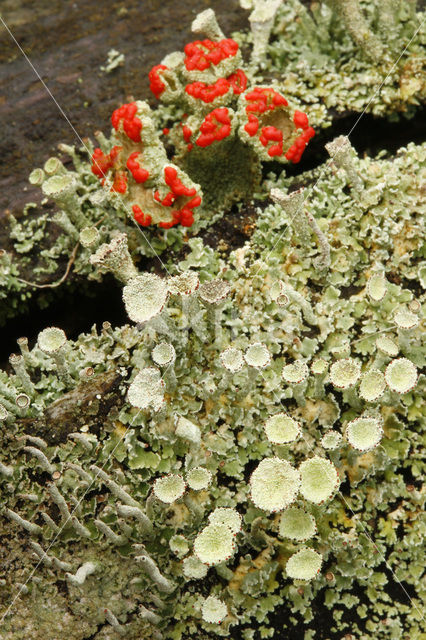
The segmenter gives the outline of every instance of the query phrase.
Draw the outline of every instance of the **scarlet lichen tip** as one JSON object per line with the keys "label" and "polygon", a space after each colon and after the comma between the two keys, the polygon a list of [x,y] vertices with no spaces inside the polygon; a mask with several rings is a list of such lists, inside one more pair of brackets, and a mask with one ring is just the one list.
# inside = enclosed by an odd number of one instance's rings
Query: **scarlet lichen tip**
{"label": "scarlet lichen tip", "polygon": [[252,114],[248,114],[248,122],[244,126],[245,131],[252,137],[257,133],[259,126],[259,121],[257,117]]}
{"label": "scarlet lichen tip", "polygon": [[265,87],[256,87],[245,95],[245,100],[249,102],[245,109],[247,114],[250,112],[261,114],[273,110],[277,107],[282,106],[288,106],[287,100],[280,94],[271,88]]}
{"label": "scarlet lichen tip", "polygon": [[242,69],[237,69],[234,73],[230,74],[227,78],[227,80],[230,84],[233,90],[234,95],[238,95],[245,91],[247,84],[247,77]]}
{"label": "scarlet lichen tip", "polygon": [[111,192],[124,193],[126,192],[127,188],[127,181],[128,179],[126,174],[123,171],[119,171],[115,173],[113,184],[110,190]]}
{"label": "scarlet lichen tip", "polygon": [[128,169],[131,173],[134,179],[138,183],[144,183],[149,177],[149,173],[145,168],[141,167],[137,159],[140,154],[137,150],[136,152],[131,153],[127,161],[126,165]]}
{"label": "scarlet lichen tip", "polygon": [[273,126],[266,126],[261,128],[261,133],[259,139],[262,145],[266,147],[270,141],[277,142],[273,145],[267,150],[268,155],[272,157],[277,155],[281,155],[283,151],[283,133],[277,128]]}
{"label": "scarlet lichen tip", "polygon": [[194,196],[196,192],[195,188],[187,188],[178,177],[177,171],[174,167],[168,166],[164,170],[164,175],[166,184],[170,187],[174,195],[179,196],[185,196],[189,197]]}
{"label": "scarlet lichen tip", "polygon": [[205,103],[212,103],[216,98],[224,96],[229,90],[231,86],[229,82],[224,78],[219,78],[214,84],[207,84],[199,81],[188,84],[185,88],[186,93],[196,99],[200,100]]}
{"label": "scarlet lichen tip", "polygon": [[303,112],[296,110],[294,113],[293,120],[296,127],[304,129],[304,130],[308,128],[309,124],[307,115]]}
{"label": "scarlet lichen tip", "polygon": [[294,142],[288,150],[285,155],[286,159],[294,163],[298,163],[299,162],[308,142],[316,134],[313,128],[308,126],[304,131]]}
{"label": "scarlet lichen tip", "polygon": [[114,128],[118,131],[121,123],[124,132],[133,142],[141,142],[142,121],[137,116],[137,105],[135,101],[131,103],[126,103],[114,111],[111,117],[111,121]]}
{"label": "scarlet lichen tip", "polygon": [[103,178],[112,165],[112,162],[107,154],[106,156],[100,148],[95,148],[91,158],[92,162],[91,170],[93,174],[99,178]]}
{"label": "scarlet lichen tip", "polygon": [[168,229],[178,224],[188,227],[194,223],[193,209],[201,205],[202,199],[197,193],[195,187],[186,187],[178,175],[177,169],[171,165],[164,168],[164,180],[167,186],[170,187],[170,191],[162,199],[158,190],[154,191],[154,199],[159,203],[165,207],[172,207],[179,198],[190,198],[187,202],[178,201],[180,207],[170,212],[171,220],[158,222],[161,228]]}
{"label": "scarlet lichen tip", "polygon": [[189,143],[192,135],[192,131],[188,126],[181,123],[183,136],[185,142],[188,143]]}
{"label": "scarlet lichen tip", "polygon": [[147,227],[145,226],[150,226],[152,223],[152,217],[148,214],[144,213],[138,205],[133,205],[132,208],[133,213],[135,221],[142,226]]}
{"label": "scarlet lichen tip", "polygon": [[[271,87],[264,87],[258,86],[245,93],[244,99],[247,103],[244,108],[247,120],[243,127],[244,131],[252,138],[260,131],[259,140],[260,144],[265,147],[268,155],[272,157],[284,155],[287,160],[298,163],[308,142],[315,134],[313,128],[309,126],[308,116],[303,112],[296,110],[293,114],[292,120],[289,112],[287,99]],[[282,110],[283,123],[281,127],[276,119],[271,123],[268,114],[277,109]],[[294,133],[300,128],[304,131],[294,139]],[[291,147],[285,146],[290,134],[292,142]],[[293,133],[289,134],[289,132],[294,125]],[[265,120],[262,125],[263,116],[267,116]]]}
{"label": "scarlet lichen tip", "polygon": [[165,83],[161,79],[159,72],[163,70],[167,70],[167,65],[159,64],[154,66],[151,70],[148,75],[150,82],[150,89],[158,100],[166,87]]}
{"label": "scarlet lichen tip", "polygon": [[197,146],[206,147],[216,141],[222,140],[230,135],[232,126],[228,108],[223,107],[221,108],[217,108],[207,114],[200,126],[200,135],[196,141]]}
{"label": "scarlet lichen tip", "polygon": [[184,62],[187,71],[191,71],[196,70],[201,71],[205,71],[212,65],[216,66],[223,60],[236,55],[239,48],[237,43],[231,39],[224,39],[216,42],[206,39],[192,42],[187,44],[184,48],[185,57]]}
{"label": "scarlet lichen tip", "polygon": [[91,172],[99,178],[104,179],[107,173],[115,164],[119,154],[122,149],[122,146],[114,146],[108,154],[104,154],[104,152],[99,148],[95,148],[91,159],[92,161]]}

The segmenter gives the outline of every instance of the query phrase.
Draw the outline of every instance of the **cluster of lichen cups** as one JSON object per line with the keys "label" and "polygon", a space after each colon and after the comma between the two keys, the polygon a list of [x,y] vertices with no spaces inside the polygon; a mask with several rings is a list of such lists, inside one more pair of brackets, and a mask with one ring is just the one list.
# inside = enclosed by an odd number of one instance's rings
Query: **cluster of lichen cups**
{"label": "cluster of lichen cups", "polygon": [[[181,119],[163,128],[163,140],[156,129],[149,105],[141,101],[125,104],[115,110],[111,119],[116,134],[107,146],[95,148],[92,157],[92,171],[110,191],[123,197],[123,201],[138,224],[145,227],[155,223],[166,230],[178,224],[189,227],[194,223],[194,210],[204,203],[205,211],[252,195],[260,176],[260,161],[276,159],[282,162],[299,162],[308,143],[315,133],[305,113],[291,107],[275,87],[262,85],[249,86],[238,44],[233,39],[225,38],[211,9],[200,13],[192,24],[192,31],[206,33],[210,39],[198,40],[187,44],[182,52],[171,53],[149,73],[151,91],[165,104],[172,106],[172,118],[180,114]],[[174,154],[170,162],[163,142],[166,138],[173,144]],[[232,157],[232,171],[229,163]]]}
{"label": "cluster of lichen cups", "polygon": [[[42,437],[23,436],[24,450],[53,480],[46,490],[62,516],[59,524],[43,511],[44,525],[35,524],[8,507],[5,514],[34,538],[59,536],[67,530],[88,541],[103,535],[113,546],[122,547],[130,541],[135,544],[137,564],[165,599],[188,581],[203,579],[211,566],[222,567],[236,555],[240,538],[256,548],[259,531],[243,529],[245,510],[253,505],[260,513],[260,522],[272,528],[267,536],[271,544],[287,539],[294,545],[286,564],[287,576],[297,581],[311,581],[321,570],[322,552],[303,544],[317,535],[316,519],[339,489],[339,472],[327,454],[345,446],[339,431],[330,429],[321,439],[322,452],[317,449],[295,466],[289,450],[305,438],[302,424],[280,406],[259,427],[259,435],[275,454],[262,458],[250,475],[247,498],[208,510],[208,488],[214,489],[219,505],[227,504],[226,495],[216,483],[218,469],[206,434],[197,423],[197,414],[174,415],[174,395],[179,393],[179,363],[195,340],[211,368],[211,377],[205,388],[205,401],[222,402],[223,394],[242,407],[276,360],[266,342],[250,342],[243,350],[236,335],[231,341],[226,312],[231,303],[232,282],[216,279],[200,284],[197,272],[191,269],[167,279],[148,273],[139,274],[130,259],[125,236],[120,234],[108,245],[102,245],[91,258],[95,267],[112,272],[123,285],[123,302],[134,329],[124,328],[113,334],[106,324],[102,336],[92,341],[104,344],[99,353],[118,344],[120,356],[138,344],[143,345],[136,364],[129,368],[125,403],[130,414],[129,431],[142,413],[156,429],[166,429],[184,458],[184,472],[179,472],[180,462],[169,473],[156,475],[144,505],[114,480],[112,468],[108,473],[98,465],[52,463],[52,451]],[[291,390],[296,406],[303,406],[306,398],[328,383],[343,393],[344,401],[359,409],[361,414],[346,425],[344,436],[349,446],[362,453],[378,446],[383,434],[377,402],[386,390],[404,395],[417,384],[417,369],[407,357],[394,357],[384,369],[378,361],[363,371],[360,362],[350,357],[337,357],[334,361],[299,359],[281,364],[281,382]],[[30,352],[25,340],[20,341],[21,354],[9,358],[16,375],[1,383],[1,420],[11,427],[19,424],[19,417],[40,418],[50,400],[34,381],[34,369],[56,373],[60,394],[65,394],[92,377],[95,369],[83,368],[77,373],[80,357],[61,329],[51,327],[40,332],[36,347]],[[63,494],[71,471],[89,488],[96,480],[104,483],[114,497],[116,517],[83,522],[68,506]],[[147,551],[146,545],[156,531],[156,519],[164,519],[167,506],[177,508],[184,504],[191,524],[186,536],[177,533],[170,538],[170,551],[182,562],[179,576],[167,574],[167,564]],[[217,589],[200,601],[199,615],[206,624],[235,623],[235,609]],[[57,557],[46,554],[37,541],[31,543],[40,560],[64,573],[71,584],[80,584],[97,569],[94,562],[85,562],[75,573]],[[68,437],[92,451],[92,441],[85,432],[69,433]],[[395,320],[403,327],[416,325],[412,312],[399,311]],[[158,612],[145,609],[146,620],[154,626],[162,626]],[[377,347],[389,351],[391,340],[379,335]],[[13,467],[2,464],[1,471],[6,480],[15,474]],[[106,620],[119,629],[118,619],[108,610]],[[378,286],[370,278],[368,292],[373,299]],[[266,517],[279,512],[279,519],[271,522]],[[272,296],[283,295],[274,283]]]}

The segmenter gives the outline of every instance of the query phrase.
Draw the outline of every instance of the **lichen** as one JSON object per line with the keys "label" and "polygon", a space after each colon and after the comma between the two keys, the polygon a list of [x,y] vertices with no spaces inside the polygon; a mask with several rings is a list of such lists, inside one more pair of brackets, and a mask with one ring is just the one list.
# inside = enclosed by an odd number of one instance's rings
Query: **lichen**
{"label": "lichen", "polygon": [[[76,170],[64,181],[62,163],[51,161],[32,178],[43,182],[53,169],[59,179],[47,185],[63,208],[54,216],[65,232],[49,251],[66,256],[77,247],[72,268],[92,281],[109,269],[123,288],[123,305],[130,323],[114,328],[108,323],[70,341],[58,327],[44,328],[31,350],[26,339],[18,340],[20,355],[10,356],[11,371],[0,371],[0,483],[5,505],[0,524],[3,572],[0,576],[0,624],[4,640],[155,638],[178,640],[235,636],[246,640],[270,637],[325,639],[314,615],[330,611],[326,633],[335,638],[422,638],[423,551],[421,427],[424,421],[424,264],[422,188],[426,146],[410,143],[393,157],[359,158],[344,140],[345,156],[293,177],[269,172],[256,186],[256,226],[250,239],[226,258],[199,237],[189,238],[186,256],[172,253],[185,242],[181,228],[163,230],[148,241],[145,231],[132,226],[115,193],[102,190],[88,163],[72,148]],[[271,33],[286,29],[294,38],[257,49],[253,77],[266,70],[266,54],[280,70],[284,59],[296,60],[307,18],[291,22],[297,2],[283,4]],[[329,32],[337,34],[336,47],[356,51],[325,4],[313,8],[323,49],[329,41]],[[5,252],[0,255],[2,296],[23,290],[17,264]],[[163,275],[140,271],[138,256],[163,251]],[[14,238],[27,254],[32,230],[44,229],[45,219],[39,225],[15,224]],[[276,50],[293,46],[295,53],[281,59]],[[403,32],[415,23],[414,14],[401,22]],[[160,115],[152,120],[160,136]],[[356,63],[371,66],[360,53]],[[354,78],[349,61],[343,72]],[[205,14],[194,25],[207,24]]]}

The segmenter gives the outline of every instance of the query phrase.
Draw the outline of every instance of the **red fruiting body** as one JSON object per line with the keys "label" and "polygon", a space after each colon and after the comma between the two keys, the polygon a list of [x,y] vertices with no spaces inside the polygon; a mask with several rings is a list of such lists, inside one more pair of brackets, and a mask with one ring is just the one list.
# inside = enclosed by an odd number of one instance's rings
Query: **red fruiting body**
{"label": "red fruiting body", "polygon": [[288,150],[285,155],[286,158],[294,163],[298,163],[300,160],[307,143],[315,134],[314,128],[308,126],[302,134],[297,138],[293,144]]}
{"label": "red fruiting body", "polygon": [[91,170],[93,174],[100,178],[104,177],[108,170],[112,167],[112,163],[110,159],[109,155],[105,155],[100,148],[95,148],[91,158],[92,162]]}
{"label": "red fruiting body", "polygon": [[157,189],[154,193],[154,199],[158,202],[164,206],[171,206],[174,202],[176,198],[175,194],[171,191],[169,191],[162,201],[158,190]]}
{"label": "red fruiting body", "polygon": [[245,99],[250,103],[246,107],[246,113],[252,112],[260,114],[266,112],[264,111],[273,110],[279,106],[288,106],[287,100],[277,92],[271,88],[265,88],[255,87],[253,90],[246,94]]}
{"label": "red fruiting body", "polygon": [[230,87],[230,83],[224,78],[220,78],[213,84],[208,85],[208,84],[201,82],[196,82],[189,84],[185,87],[185,92],[189,95],[206,103],[212,103],[217,97],[225,95],[228,91]]}
{"label": "red fruiting body", "polygon": [[189,227],[193,224],[194,220],[193,214],[192,210],[188,209],[185,207],[180,210],[180,215],[179,220],[182,225],[182,226]]}
{"label": "red fruiting body", "polygon": [[144,183],[149,177],[149,172],[141,167],[137,160],[139,153],[137,150],[136,152],[131,153],[127,161],[126,165],[129,170],[132,174],[133,177],[137,183]]}
{"label": "red fruiting body", "polygon": [[248,113],[248,118],[249,122],[244,126],[245,131],[252,137],[253,136],[257,133],[259,126],[259,122],[257,117],[252,114]]}
{"label": "red fruiting body", "polygon": [[172,220],[168,222],[161,222],[160,221],[159,226],[165,229],[168,229],[172,227],[177,225],[179,223],[180,219],[179,211],[173,211],[172,214]]}
{"label": "red fruiting body", "polygon": [[110,191],[115,192],[121,193],[125,193],[127,189],[127,177],[124,172],[120,171],[116,173],[114,177],[114,181]]}
{"label": "red fruiting body", "polygon": [[175,168],[168,166],[170,167],[165,167],[164,171],[165,181],[167,185],[171,187],[172,192],[177,196],[188,196],[186,197],[195,196],[196,192],[195,188],[190,189],[184,186],[183,184],[177,176],[177,171]]}
{"label": "red fruiting body", "polygon": [[190,200],[190,201],[186,203],[185,207],[188,208],[195,208],[199,206],[201,204],[202,200],[200,196],[195,196],[195,197]]}
{"label": "red fruiting body", "polygon": [[119,154],[123,147],[115,145],[111,150],[109,154],[110,157],[112,162],[114,163],[117,158]]}
{"label": "red fruiting body", "polygon": [[181,123],[183,135],[185,142],[189,143],[192,135],[192,130],[186,125],[184,125]]}
{"label": "red fruiting body", "polygon": [[104,178],[109,169],[112,168],[118,155],[122,148],[121,146],[114,146],[111,150],[109,154],[105,155],[100,148],[96,148],[93,153],[92,158],[92,165],[91,169],[94,174],[99,178]]}
{"label": "red fruiting body", "polygon": [[167,127],[164,127],[163,129],[163,133],[164,135],[168,135],[170,131],[171,130]]}
{"label": "red fruiting body", "polygon": [[313,137],[315,136],[315,131],[312,127],[308,127],[304,132],[302,135],[303,139],[304,139],[307,141],[308,141]]}
{"label": "red fruiting body", "polygon": [[137,106],[135,102],[131,103],[125,104],[113,112],[111,119],[112,125],[117,131],[121,122],[122,122],[123,130],[129,138],[135,142],[141,142],[141,135],[142,123],[136,115],[137,110]]}
{"label": "red fruiting body", "polygon": [[237,69],[235,72],[227,77],[227,81],[229,82],[232,87],[234,94],[238,95],[245,91],[247,84],[247,77],[242,69]]}
{"label": "red fruiting body", "polygon": [[159,74],[160,70],[165,70],[168,68],[164,65],[161,64],[154,66],[151,70],[148,75],[150,82],[150,89],[158,100],[166,87]]}
{"label": "red fruiting body", "polygon": [[278,143],[271,146],[268,150],[268,155],[272,157],[274,156],[281,155],[283,151],[283,134],[280,130],[273,126],[266,126],[261,129],[261,134],[259,138],[260,141],[263,146],[267,146],[270,141],[274,141]]}
{"label": "red fruiting body", "polygon": [[[248,122],[244,127],[245,131],[252,137],[258,132],[259,122],[254,113],[261,114],[275,109],[280,106],[288,106],[287,100],[281,95],[271,88],[265,88],[255,87],[253,90],[246,94],[245,98],[249,103],[246,107]],[[315,134],[313,128],[309,124],[307,115],[303,112],[296,110],[293,116],[293,121],[296,128],[304,129],[303,134],[299,135],[285,154],[286,159],[295,163],[299,162],[306,146],[309,141]],[[259,139],[262,145],[266,147],[269,141],[275,141],[277,144],[269,146],[268,155],[272,157],[283,154],[283,136],[281,131],[275,127],[271,126],[262,127]]]}
{"label": "red fruiting body", "polygon": [[184,51],[186,56],[184,62],[185,66],[188,71],[196,70],[203,71],[209,68],[212,64],[217,65],[223,60],[229,57],[235,56],[238,50],[238,45],[233,39],[226,39],[216,42],[207,39],[202,41],[196,41],[189,43],[185,46]]}
{"label": "red fruiting body", "polygon": [[200,127],[201,134],[196,141],[196,144],[201,147],[206,147],[213,143],[214,141],[223,139],[230,135],[231,131],[231,122],[228,109],[224,107],[222,108],[216,108],[206,116]]}
{"label": "red fruiting body", "polygon": [[180,223],[184,226],[188,227],[192,225],[194,221],[193,213],[192,209],[199,206],[202,201],[201,197],[197,195],[195,188],[191,188],[185,187],[177,175],[177,170],[169,166],[164,169],[165,182],[171,189],[162,200],[158,189],[154,193],[154,199],[162,205],[170,207],[178,197],[190,197],[191,199],[183,205],[181,209],[172,211],[172,220],[168,222],[160,222],[159,226],[165,229],[170,228]]}
{"label": "red fruiting body", "polygon": [[307,115],[303,112],[296,110],[294,113],[293,119],[295,126],[299,128],[306,129],[309,125],[308,119]]}
{"label": "red fruiting body", "polygon": [[[268,111],[272,111],[279,107],[284,107],[288,106],[287,100],[280,94],[271,88],[266,88],[256,87],[244,96],[249,103],[246,107],[248,121],[244,126],[245,131],[252,137],[258,132],[259,124],[259,120],[254,114],[263,114]],[[300,111],[295,111],[293,121],[296,127],[304,129],[304,131],[294,142],[285,155],[286,158],[294,162],[299,162],[308,141],[315,133],[313,129],[309,125],[307,115]],[[283,154],[283,133],[277,127],[271,126],[266,126],[261,128],[261,133],[259,139],[262,145],[266,147],[270,141],[277,142],[268,148],[268,155],[272,157]]]}
{"label": "red fruiting body", "polygon": [[150,215],[148,214],[144,214],[141,209],[138,205],[134,205],[133,204],[132,209],[134,216],[135,221],[142,226],[148,226],[152,223],[152,219]]}

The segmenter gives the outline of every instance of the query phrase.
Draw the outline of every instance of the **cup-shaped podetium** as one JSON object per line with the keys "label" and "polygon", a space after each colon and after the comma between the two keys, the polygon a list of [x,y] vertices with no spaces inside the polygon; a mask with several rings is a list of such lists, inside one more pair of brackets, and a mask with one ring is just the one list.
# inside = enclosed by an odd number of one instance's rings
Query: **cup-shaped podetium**
{"label": "cup-shaped podetium", "polygon": [[201,467],[196,467],[187,472],[186,479],[187,484],[192,490],[197,491],[203,490],[207,488],[210,484],[212,479],[212,474],[208,469]]}
{"label": "cup-shaped podetium", "polygon": [[365,452],[375,448],[381,441],[383,434],[382,426],[380,420],[376,418],[366,416],[357,418],[349,422],[346,428],[345,436],[350,445],[359,451]]}
{"label": "cup-shaped podetium", "polygon": [[180,475],[176,474],[170,474],[157,479],[154,484],[153,489],[154,495],[161,501],[165,503],[170,504],[182,497],[186,488],[186,483]]}
{"label": "cup-shaped podetium", "polygon": [[383,374],[379,369],[371,368],[362,375],[359,387],[359,396],[364,400],[368,402],[374,402],[382,396],[386,387],[385,379]]}
{"label": "cup-shaped podetium", "polygon": [[280,412],[268,418],[264,424],[264,428],[267,439],[274,444],[285,444],[296,441],[301,433],[301,428],[298,422],[284,412]]}
{"label": "cup-shaped podetium", "polygon": [[149,321],[160,313],[166,304],[169,292],[165,280],[154,274],[148,273],[144,273],[132,279],[123,289],[123,299],[128,316],[133,322],[142,323]]}
{"label": "cup-shaped podetium", "polygon": [[266,368],[270,364],[271,360],[271,356],[267,347],[262,343],[258,342],[250,345],[247,349],[244,355],[244,359],[248,366],[258,370]]}
{"label": "cup-shaped podetium", "polygon": [[288,538],[296,541],[300,541],[304,542],[314,536],[317,531],[316,523],[314,517],[303,509],[299,507],[290,507],[281,514],[279,525],[279,536],[283,538]]}
{"label": "cup-shaped podetium", "polygon": [[201,562],[207,565],[212,566],[228,560],[234,552],[235,548],[235,544],[234,540],[235,536],[232,530],[225,524],[210,523],[199,533],[194,542],[194,553]]}
{"label": "cup-shaped podetium", "polygon": [[218,507],[212,512],[211,512],[208,518],[209,523],[214,524],[224,524],[230,528],[235,536],[241,529],[242,525],[242,518],[238,511],[231,507]]}
{"label": "cup-shaped podetium", "polygon": [[339,478],[337,470],[331,462],[325,458],[318,456],[314,456],[301,463],[299,470],[301,479],[300,492],[305,499],[316,504],[321,504],[330,499],[339,485]]}
{"label": "cup-shaped podetium", "polygon": [[164,394],[165,384],[161,377],[161,372],[156,367],[146,367],[137,374],[129,387],[127,397],[129,403],[134,407],[141,409],[145,409],[152,408],[153,411],[157,411],[163,406],[164,400]]}
{"label": "cup-shaped podetium", "polygon": [[[102,272],[110,272],[121,282],[126,284],[138,277],[138,272],[133,262],[128,249],[127,235],[124,233],[120,233],[113,238],[110,243],[101,245],[97,251],[90,258],[90,263]],[[86,230],[86,236],[88,233],[87,228]]]}
{"label": "cup-shaped podetium", "polygon": [[333,363],[330,369],[330,380],[334,387],[344,390],[349,389],[355,386],[359,379],[361,374],[361,368],[359,362],[351,358],[342,358]]}
{"label": "cup-shaped podetium", "polygon": [[300,474],[290,463],[277,457],[273,457],[262,460],[252,474],[250,480],[251,494],[251,498],[254,504],[259,508],[269,512],[277,512],[284,509],[294,502],[297,496],[300,486]]}
{"label": "cup-shaped podetium", "polygon": [[204,621],[213,624],[220,624],[227,615],[228,611],[226,604],[221,600],[215,596],[211,595],[205,599],[202,605],[201,610],[202,617]]}
{"label": "cup-shaped podetium", "polygon": [[302,548],[290,557],[287,562],[286,569],[287,575],[291,578],[299,580],[311,580],[319,573],[322,563],[322,555],[310,548]]}
{"label": "cup-shaped podetium", "polygon": [[385,379],[388,386],[393,392],[400,394],[404,394],[414,389],[417,383],[418,374],[416,366],[408,358],[399,358],[391,361],[388,365],[385,371]]}

